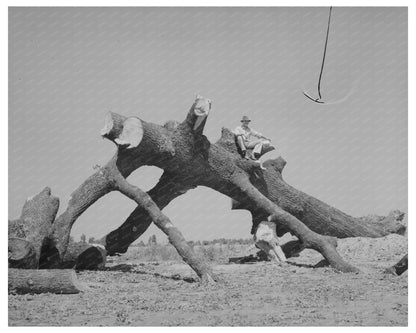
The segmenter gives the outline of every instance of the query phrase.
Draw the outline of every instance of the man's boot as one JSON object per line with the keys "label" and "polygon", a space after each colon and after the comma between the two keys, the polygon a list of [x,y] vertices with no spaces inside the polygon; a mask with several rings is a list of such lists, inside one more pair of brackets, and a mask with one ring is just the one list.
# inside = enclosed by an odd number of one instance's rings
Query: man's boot
{"label": "man's boot", "polygon": [[247,160],[251,159],[249,157],[249,155],[247,151],[248,150],[243,150],[242,153],[243,158]]}

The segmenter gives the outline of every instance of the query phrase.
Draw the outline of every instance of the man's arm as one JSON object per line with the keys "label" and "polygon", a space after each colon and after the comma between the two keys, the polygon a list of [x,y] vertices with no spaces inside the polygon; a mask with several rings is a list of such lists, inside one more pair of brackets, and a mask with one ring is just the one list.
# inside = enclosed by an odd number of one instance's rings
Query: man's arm
{"label": "man's arm", "polygon": [[262,136],[264,135],[252,129],[251,131],[253,135],[259,138],[265,139],[270,141],[272,140],[268,138],[264,136]]}

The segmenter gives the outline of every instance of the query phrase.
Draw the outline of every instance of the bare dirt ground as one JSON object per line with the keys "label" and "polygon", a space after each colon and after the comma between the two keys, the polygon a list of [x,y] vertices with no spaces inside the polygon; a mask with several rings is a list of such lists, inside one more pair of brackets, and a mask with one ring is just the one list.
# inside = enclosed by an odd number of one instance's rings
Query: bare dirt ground
{"label": "bare dirt ground", "polygon": [[194,273],[185,264],[177,262],[140,262],[127,254],[117,258],[107,265],[114,270],[108,271],[87,271],[78,273],[78,278],[89,287],[89,291],[76,295],[9,295],[9,326],[120,326],[124,325],[139,326],[330,326],[338,325],[349,326],[406,326],[408,321],[408,281],[407,272],[399,277],[381,273],[385,268],[397,262],[407,251],[407,237],[391,235],[380,239],[353,238],[339,241],[339,251],[344,258],[361,269],[362,274],[341,274],[328,267],[318,268],[310,267],[323,259],[318,253],[310,250],[303,251],[299,257],[289,259],[289,263],[281,267],[268,262],[241,265],[220,263],[213,266],[224,282],[213,286],[203,286],[196,282]]}

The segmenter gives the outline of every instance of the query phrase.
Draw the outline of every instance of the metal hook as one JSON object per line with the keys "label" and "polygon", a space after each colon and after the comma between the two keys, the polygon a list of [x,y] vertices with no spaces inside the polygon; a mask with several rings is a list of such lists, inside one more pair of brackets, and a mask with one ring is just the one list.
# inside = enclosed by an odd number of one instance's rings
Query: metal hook
{"label": "metal hook", "polygon": [[330,23],[332,10],[332,5],[329,10],[329,14],[327,27],[326,38],[325,43],[323,56],[320,73],[318,83],[318,95],[319,97],[315,99],[305,92],[302,93],[308,98],[314,102],[322,104],[325,102],[321,101],[322,98],[320,89],[322,76],[323,72],[326,54],[327,47],[329,34]]}

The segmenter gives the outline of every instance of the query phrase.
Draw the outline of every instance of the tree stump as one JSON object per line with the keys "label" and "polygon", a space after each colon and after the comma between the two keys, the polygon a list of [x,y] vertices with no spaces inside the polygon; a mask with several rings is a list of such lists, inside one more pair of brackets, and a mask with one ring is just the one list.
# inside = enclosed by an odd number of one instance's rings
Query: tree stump
{"label": "tree stump", "polygon": [[[45,249],[45,245],[49,242],[49,238],[52,231],[52,225],[59,207],[59,198],[51,196],[51,189],[47,187],[38,194],[27,199],[23,207],[20,219],[9,221],[9,228],[8,233],[12,243],[11,248],[15,250],[17,245],[15,238],[24,239],[32,245],[35,253],[35,258],[28,259],[20,258],[18,263],[12,260],[10,264],[13,268],[15,264],[20,268],[38,268],[40,264],[42,248]],[[31,257],[31,251],[26,254]],[[22,265],[24,261],[26,265]],[[20,251],[20,256],[23,254]]]}

